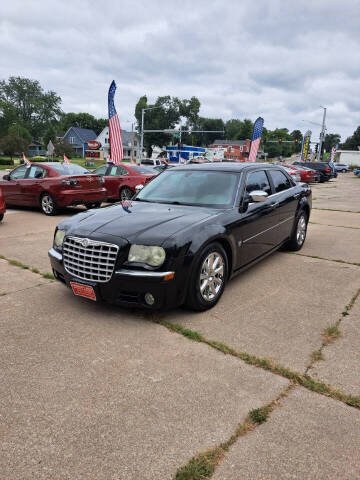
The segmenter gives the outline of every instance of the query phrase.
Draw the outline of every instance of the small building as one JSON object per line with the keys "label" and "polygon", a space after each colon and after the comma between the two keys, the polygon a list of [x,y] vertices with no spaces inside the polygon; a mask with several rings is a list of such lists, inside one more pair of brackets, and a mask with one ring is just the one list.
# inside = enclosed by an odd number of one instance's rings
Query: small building
{"label": "small building", "polygon": [[174,146],[166,146],[167,157],[170,162],[180,163],[186,161],[190,161],[199,156],[203,156],[207,150],[205,148],[201,147],[183,145],[180,150],[177,145]]}
{"label": "small building", "polygon": [[335,162],[338,163],[345,164],[349,166],[360,166],[360,151],[352,150],[337,150],[335,156]]}
{"label": "small building", "polygon": [[42,143],[38,141],[35,140],[29,145],[28,150],[28,155],[29,157],[40,156],[45,156],[46,154],[46,149]]}
{"label": "small building", "polygon": [[97,137],[95,132],[91,129],[87,129],[76,127],[70,127],[63,137],[63,141],[71,146],[74,154],[79,155],[83,157],[85,156],[85,151],[88,147],[88,142],[91,141],[96,140]]}
{"label": "small building", "polygon": [[[140,159],[140,136],[135,132],[129,132],[125,130],[121,130],[122,142],[123,148],[124,158],[130,159],[132,154],[132,147],[134,151],[134,159]],[[110,153],[109,128],[108,126],[103,129],[101,133],[97,136],[96,141],[101,144],[100,150],[104,150],[104,157],[105,159]]]}
{"label": "small building", "polygon": [[243,162],[247,161],[250,149],[251,141],[247,139],[248,140],[226,140],[220,139],[222,140],[215,140],[208,148],[225,148],[224,155],[224,159],[232,160],[231,159],[238,161]]}

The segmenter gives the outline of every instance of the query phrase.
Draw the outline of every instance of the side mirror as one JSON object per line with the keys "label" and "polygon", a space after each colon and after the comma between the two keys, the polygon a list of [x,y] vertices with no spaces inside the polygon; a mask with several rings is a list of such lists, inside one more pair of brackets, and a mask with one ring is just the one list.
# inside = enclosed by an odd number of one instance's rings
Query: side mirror
{"label": "side mirror", "polygon": [[135,186],[135,191],[137,195],[144,187],[144,186],[145,185],[139,184]]}
{"label": "side mirror", "polygon": [[3,180],[7,181],[11,181],[9,180],[11,179],[9,174],[3,176]]}
{"label": "side mirror", "polygon": [[263,202],[267,200],[268,196],[268,194],[264,191],[259,190],[255,190],[255,191],[250,192],[249,196],[253,202]]}

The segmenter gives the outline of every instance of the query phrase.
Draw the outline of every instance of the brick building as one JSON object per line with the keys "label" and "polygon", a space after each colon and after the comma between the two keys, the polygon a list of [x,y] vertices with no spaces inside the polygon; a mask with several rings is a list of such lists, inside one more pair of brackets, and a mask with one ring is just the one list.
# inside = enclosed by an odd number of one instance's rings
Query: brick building
{"label": "brick building", "polygon": [[226,149],[224,153],[224,158],[229,160],[232,159],[238,161],[243,162],[247,161],[250,149],[251,140],[215,140],[208,148],[217,148],[221,147]]}

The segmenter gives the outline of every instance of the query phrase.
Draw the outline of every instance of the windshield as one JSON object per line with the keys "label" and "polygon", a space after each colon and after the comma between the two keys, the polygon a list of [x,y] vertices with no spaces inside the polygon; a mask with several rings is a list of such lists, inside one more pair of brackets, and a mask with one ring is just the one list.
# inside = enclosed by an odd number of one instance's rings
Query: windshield
{"label": "windshield", "polygon": [[48,164],[48,165],[62,175],[74,175],[89,174],[90,172],[84,168],[79,165],[75,164],[69,164],[63,163],[65,164],[57,163],[50,163],[52,164]]}
{"label": "windshield", "polygon": [[218,208],[226,208],[233,205],[239,178],[238,174],[230,172],[187,170],[181,170],[173,169],[165,172],[155,178],[137,195],[136,200],[152,202],[188,205],[207,206]]}

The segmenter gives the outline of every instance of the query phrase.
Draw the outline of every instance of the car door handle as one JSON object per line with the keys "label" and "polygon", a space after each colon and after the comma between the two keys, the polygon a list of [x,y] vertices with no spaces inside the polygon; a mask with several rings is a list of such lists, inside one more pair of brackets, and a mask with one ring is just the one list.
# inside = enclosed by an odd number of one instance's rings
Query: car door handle
{"label": "car door handle", "polygon": [[270,207],[273,209],[277,208],[279,206],[279,202],[275,202],[271,204],[270,203]]}

